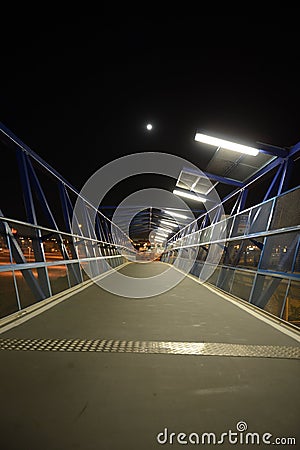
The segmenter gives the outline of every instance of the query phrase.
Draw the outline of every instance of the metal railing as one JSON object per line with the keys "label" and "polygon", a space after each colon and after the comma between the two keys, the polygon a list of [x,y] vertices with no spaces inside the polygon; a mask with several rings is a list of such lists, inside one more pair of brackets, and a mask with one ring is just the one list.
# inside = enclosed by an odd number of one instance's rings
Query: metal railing
{"label": "metal railing", "polygon": [[[106,240],[100,240],[93,237],[87,237],[31,224],[0,216],[0,318],[21,310],[35,303],[50,297],[91,278],[95,277],[121,265],[134,253],[128,246]],[[36,252],[36,248],[41,248],[42,252]]]}
{"label": "metal railing", "polygon": [[[2,200],[8,207],[14,204],[14,212],[19,216],[16,218],[7,217],[0,208],[0,318],[22,310],[31,305],[81,283],[89,278],[93,278],[121,265],[127,257],[135,255],[130,238],[95,206],[82,196],[79,191],[75,188],[45,161],[2,124],[0,122],[0,147],[3,159],[8,156],[10,163],[5,166],[7,171],[11,170],[10,176],[3,177],[1,186],[3,195],[7,189],[10,194],[6,199],[4,195]],[[12,185],[8,183],[12,180],[14,185],[17,180],[16,173],[19,168],[20,183],[13,192],[16,196],[11,195]],[[75,213],[75,205],[79,202],[80,206]],[[21,217],[24,205],[25,218]],[[7,205],[7,198],[11,203]]]}
{"label": "metal railing", "polygon": [[[170,240],[162,258],[164,262],[173,263],[177,260],[179,267],[190,257],[188,250],[193,250],[195,259],[191,272],[195,276],[203,279],[204,267],[212,266],[212,273],[206,281],[220,289],[255,305],[262,309],[300,327],[300,186],[285,193],[228,217],[223,217],[220,221],[191,232],[191,225],[182,230]],[[215,262],[207,261],[207,255],[213,246],[219,249],[219,261]],[[201,217],[203,224],[206,218]]]}
{"label": "metal railing", "polygon": [[[203,279],[203,273],[208,274],[207,281],[219,288],[294,324],[300,325],[300,262],[299,251],[300,216],[299,187],[282,194],[288,185],[288,175],[300,150],[300,142],[282,157],[278,157],[251,177],[242,188],[232,192],[219,204],[184,227],[169,240],[161,259],[167,262],[176,262],[177,266]],[[24,198],[25,219],[20,221],[20,211],[16,209],[18,219],[8,217],[0,210],[0,317],[13,313],[91,278],[107,273],[111,268],[120,266],[125,259],[134,260],[136,255],[130,238],[123,231],[86,199],[82,198],[79,192],[54,169],[2,124],[0,124],[1,150],[11,158],[15,155],[20,177],[20,185],[16,192]],[[265,201],[248,209],[244,209],[248,191],[259,179],[272,170],[278,170],[265,194]],[[234,200],[236,195],[237,199],[229,216],[222,217],[224,203]],[[212,248],[218,256],[217,264],[210,259]],[[78,217],[74,212],[77,201],[82,202]],[[4,167],[13,169],[12,177],[15,181],[15,172],[12,161]],[[2,185],[3,190],[9,190],[7,176]],[[9,200],[15,205],[13,197]],[[211,267],[211,272],[205,269]]]}

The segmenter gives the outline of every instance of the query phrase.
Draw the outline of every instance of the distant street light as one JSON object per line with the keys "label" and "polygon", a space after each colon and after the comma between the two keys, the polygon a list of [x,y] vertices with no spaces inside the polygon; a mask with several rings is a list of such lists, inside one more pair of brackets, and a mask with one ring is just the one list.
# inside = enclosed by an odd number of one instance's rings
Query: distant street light
{"label": "distant street light", "polygon": [[204,134],[198,133],[197,132],[194,139],[199,142],[211,145],[225,149],[235,151],[241,153],[250,155],[254,156],[258,156],[259,150],[255,149],[255,148],[244,145],[221,139],[214,137],[208,136]]}
{"label": "distant street light", "polygon": [[151,123],[148,123],[146,127],[148,131],[151,131],[153,127]]}

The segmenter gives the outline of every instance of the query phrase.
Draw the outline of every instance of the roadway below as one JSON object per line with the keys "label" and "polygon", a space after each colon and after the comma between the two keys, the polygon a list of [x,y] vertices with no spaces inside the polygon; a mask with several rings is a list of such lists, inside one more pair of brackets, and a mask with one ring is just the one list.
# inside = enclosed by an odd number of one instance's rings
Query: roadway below
{"label": "roadway below", "polygon": [[[65,450],[73,449],[92,450],[138,450],[143,449],[196,447],[197,434],[200,440],[199,447],[211,447],[207,440],[216,438],[223,449],[245,446],[228,442],[229,429],[236,433],[237,422],[247,423],[247,431],[238,433],[237,439],[245,439],[247,432],[257,434],[250,439],[262,439],[263,433],[270,433],[264,438],[271,443],[277,438],[296,438],[298,447],[300,442],[299,428],[300,398],[298,386],[300,373],[299,360],[289,356],[299,345],[296,340],[187,277],[174,288],[160,295],[142,299],[130,299],[113,295],[94,284],[26,322],[2,334],[1,340],[20,343],[24,340],[30,344],[22,350],[0,350],[1,366],[1,411],[0,430],[1,448],[8,450],[22,449]],[[129,264],[121,269],[125,275],[138,277],[150,277],[166,269],[165,263],[156,262],[147,264]],[[189,353],[181,348],[188,343],[208,343],[215,349],[210,355]],[[178,352],[163,352],[167,342],[178,343]],[[94,351],[93,343],[104,340],[107,344],[103,351]],[[241,349],[255,348],[253,356],[242,356],[237,352]],[[157,435],[162,432],[160,441],[169,440],[163,445],[157,442]],[[206,445],[201,444],[202,433],[213,433],[203,438]],[[147,351],[157,343],[157,353]],[[222,354],[222,348],[230,348],[232,352]],[[72,342],[79,342],[79,346],[72,350]],[[111,342],[118,342],[116,352]],[[261,444],[258,448],[267,448],[267,444]],[[62,345],[67,339],[70,347]],[[264,348],[268,348],[268,352],[264,358]]]}

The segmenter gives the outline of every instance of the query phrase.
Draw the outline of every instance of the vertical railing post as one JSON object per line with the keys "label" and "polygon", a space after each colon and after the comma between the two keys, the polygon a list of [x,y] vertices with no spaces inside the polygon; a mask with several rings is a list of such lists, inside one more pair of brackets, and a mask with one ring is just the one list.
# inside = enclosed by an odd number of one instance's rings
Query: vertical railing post
{"label": "vertical railing post", "polygon": [[[34,202],[31,187],[30,180],[26,158],[25,152],[17,148],[16,151],[18,164],[19,166],[21,182],[22,185],[26,212],[28,222],[37,225],[37,220]],[[32,243],[35,260],[38,262],[46,262],[46,260],[43,245],[42,234],[39,229],[35,228],[33,231],[33,236]],[[48,297],[52,295],[51,286],[46,266],[37,269],[38,274],[38,278],[41,289],[44,293],[44,297]]]}
{"label": "vertical railing post", "polygon": [[[70,213],[71,206],[71,202],[68,196],[65,185],[61,182],[59,182],[59,189],[62,208],[65,225],[67,232],[72,234],[71,216]],[[80,263],[71,263],[71,269],[75,279],[76,283],[77,284],[83,281],[82,274],[80,268]],[[71,254],[72,259],[79,260],[77,249],[74,241],[75,237],[72,237],[68,247],[69,247]]]}

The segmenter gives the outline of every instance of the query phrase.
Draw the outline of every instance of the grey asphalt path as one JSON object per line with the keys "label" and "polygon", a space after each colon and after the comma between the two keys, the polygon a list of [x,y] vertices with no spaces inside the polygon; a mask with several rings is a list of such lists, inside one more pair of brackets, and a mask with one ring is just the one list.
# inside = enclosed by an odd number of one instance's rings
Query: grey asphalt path
{"label": "grey asphalt path", "polygon": [[[235,433],[237,422],[247,422],[249,432],[258,433],[261,440],[263,433],[271,433],[270,442],[279,437],[295,437],[299,443],[290,448],[299,448],[300,440],[299,431],[299,361],[288,359],[121,353],[23,351],[1,351],[0,356],[1,372],[0,395],[0,448],[4,450],[20,449],[67,450],[71,449],[94,450],[132,450],[166,448],[209,448],[213,445],[179,444],[176,440],[177,433],[184,432],[187,440],[190,433],[214,433],[218,439],[230,429]],[[190,279],[186,278],[172,290],[155,297],[143,299],[129,299],[113,295],[93,285],[25,323],[1,335],[0,338],[38,339],[101,339],[203,342],[288,346],[296,346],[297,342],[255,317]],[[165,269],[165,264],[159,262],[150,264],[130,264],[121,270],[129,276],[151,276]],[[219,444],[221,448],[271,448],[266,445],[232,445],[225,436],[225,443]],[[168,443],[162,445],[157,442],[157,435],[167,429]]]}

